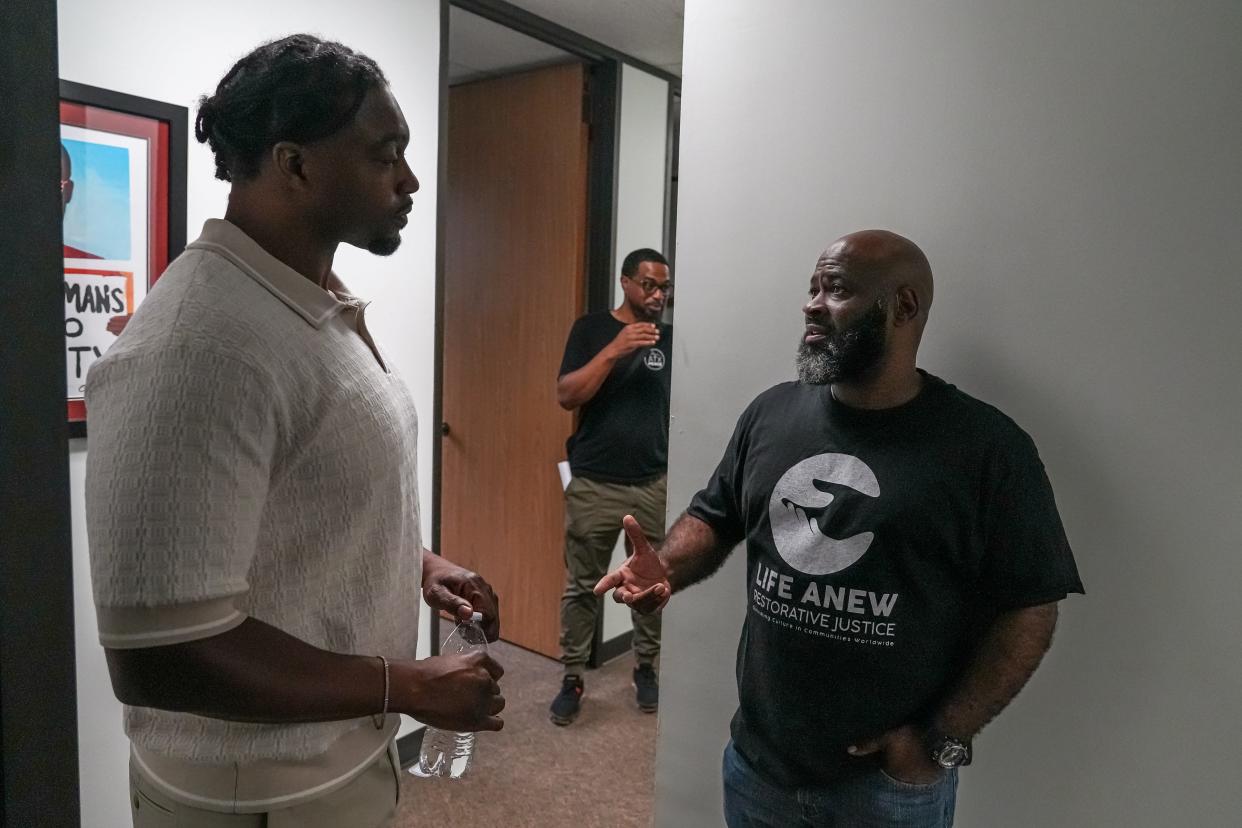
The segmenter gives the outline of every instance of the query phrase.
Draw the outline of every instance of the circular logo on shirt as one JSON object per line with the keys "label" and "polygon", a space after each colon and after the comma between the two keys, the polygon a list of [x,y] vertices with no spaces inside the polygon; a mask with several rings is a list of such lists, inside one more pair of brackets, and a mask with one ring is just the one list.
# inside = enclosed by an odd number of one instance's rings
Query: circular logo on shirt
{"label": "circular logo on shirt", "polygon": [[666,359],[664,353],[660,350],[656,348],[651,348],[644,358],[644,362],[647,368],[653,371],[658,371],[664,369]]}
{"label": "circular logo on shirt", "polygon": [[873,498],[880,496],[879,484],[872,470],[858,458],[848,454],[826,453],[805,459],[784,473],[775,487],[769,503],[769,516],[776,549],[785,562],[801,573],[814,576],[831,574],[845,569],[860,560],[872,544],[874,533],[865,532],[842,539],[830,537],[822,529],[836,496],[824,489],[823,484],[837,484]]}

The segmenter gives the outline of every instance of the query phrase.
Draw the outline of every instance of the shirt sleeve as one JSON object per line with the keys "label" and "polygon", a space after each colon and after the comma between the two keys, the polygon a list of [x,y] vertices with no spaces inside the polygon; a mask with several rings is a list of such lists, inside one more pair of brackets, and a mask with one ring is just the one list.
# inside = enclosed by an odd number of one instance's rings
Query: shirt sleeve
{"label": "shirt sleeve", "polygon": [[722,545],[734,546],[746,537],[746,530],[742,488],[745,459],[753,404],[740,417],[722,458],[704,488],[695,495],[687,509],[687,513],[711,526]]}
{"label": "shirt sleeve", "polygon": [[255,552],[275,454],[279,420],[271,383],[259,371],[237,359],[187,345],[170,344],[163,348],[99,361],[89,374],[87,389],[90,435],[86,480],[86,510],[93,588],[102,645],[119,649],[167,645],[218,635],[242,623],[246,616],[237,609],[236,599],[248,591],[248,572]]}
{"label": "shirt sleeve", "polygon": [[1020,432],[993,452],[986,483],[985,520],[986,543],[980,585],[983,594],[1000,610],[1016,609],[1061,600],[1070,593],[1083,593],[1084,589],[1056,504],[1052,488],[1033,441],[1024,433]]}
{"label": "shirt sleeve", "polygon": [[595,356],[596,350],[591,350],[587,327],[587,317],[581,317],[574,323],[568,336],[558,377],[562,377],[585,366]]}

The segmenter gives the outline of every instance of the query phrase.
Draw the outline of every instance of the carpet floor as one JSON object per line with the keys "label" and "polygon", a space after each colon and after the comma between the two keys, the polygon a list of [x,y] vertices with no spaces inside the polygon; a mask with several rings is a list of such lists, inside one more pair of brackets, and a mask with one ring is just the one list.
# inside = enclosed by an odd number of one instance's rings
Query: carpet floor
{"label": "carpet floor", "polygon": [[555,661],[499,641],[490,651],[506,670],[500,686],[507,701],[502,732],[479,734],[473,765],[463,780],[421,779],[404,772],[396,828],[420,828],[424,826],[470,826],[474,828],[526,828],[530,826],[580,828],[647,828],[651,825],[657,715],[640,713],[636,706],[631,681],[632,657],[628,654],[586,674],[582,710],[575,723],[563,728],[550,723],[547,709],[559,688],[562,667]]}

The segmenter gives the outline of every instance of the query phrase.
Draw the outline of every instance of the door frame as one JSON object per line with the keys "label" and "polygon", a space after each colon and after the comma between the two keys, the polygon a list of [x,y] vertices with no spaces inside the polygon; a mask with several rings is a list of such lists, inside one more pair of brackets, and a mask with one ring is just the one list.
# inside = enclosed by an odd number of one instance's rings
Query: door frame
{"label": "door frame", "polygon": [[12,161],[4,163],[5,185],[0,190],[0,246],[9,256],[8,300],[0,304],[0,363],[21,367],[0,372],[0,390],[5,401],[0,414],[0,670],[0,823],[76,826],[80,823],[71,525],[65,383],[47,381],[64,375],[62,223],[55,186],[59,155],[57,10],[55,0],[21,0],[0,4],[0,96],[12,109],[0,123],[0,141]]}

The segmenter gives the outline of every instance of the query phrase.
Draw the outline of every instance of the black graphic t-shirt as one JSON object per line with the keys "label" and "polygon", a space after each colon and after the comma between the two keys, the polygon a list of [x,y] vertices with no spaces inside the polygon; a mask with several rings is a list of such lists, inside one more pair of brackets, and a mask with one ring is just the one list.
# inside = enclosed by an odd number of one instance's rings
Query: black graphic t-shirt
{"label": "black graphic t-shirt", "polygon": [[1083,589],[1045,472],[1032,440],[1004,414],[925,373],[923,390],[908,404],[885,410],[857,410],[834,401],[828,387],[786,383],[762,393],[744,412],[718,469],[687,511],[710,525],[725,543],[746,542],[748,610],[737,653],[738,706],[731,734],[740,753],[771,782],[785,787],[818,786],[872,768],[876,760],[850,757],[846,747],[900,725],[925,721],[961,674],[979,639],[998,612],[1055,601]]}
{"label": "black graphic t-shirt", "polygon": [[[655,346],[638,350],[617,362],[593,398],[582,407],[577,430],[567,441],[568,458],[573,475],[601,482],[634,484],[654,480],[665,473],[667,464],[671,364],[672,326],[660,324],[660,340]],[[617,336],[626,325],[607,311],[585,315],[576,321],[568,337],[560,371],[561,377],[583,367]]]}

